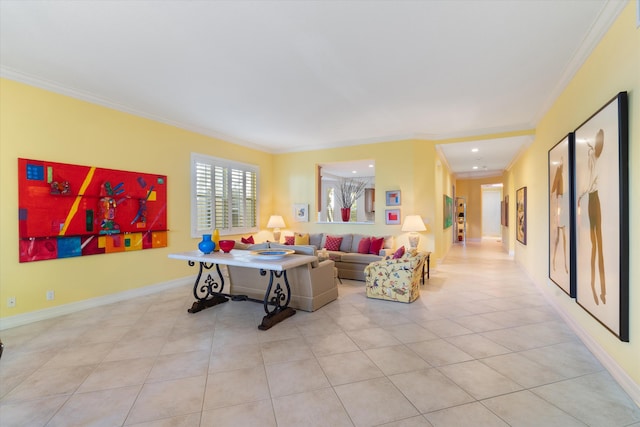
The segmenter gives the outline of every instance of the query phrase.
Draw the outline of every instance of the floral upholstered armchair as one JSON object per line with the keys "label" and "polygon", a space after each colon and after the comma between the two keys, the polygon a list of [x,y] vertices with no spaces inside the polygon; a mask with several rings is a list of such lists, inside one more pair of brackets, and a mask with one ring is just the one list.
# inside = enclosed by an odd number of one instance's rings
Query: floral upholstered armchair
{"label": "floral upholstered armchair", "polygon": [[419,252],[414,249],[409,251],[399,258],[395,259],[385,259],[370,263],[364,270],[366,281],[366,289],[367,297],[408,303],[413,301],[419,297],[420,285],[424,271],[423,267],[427,257],[427,253],[423,252]]}

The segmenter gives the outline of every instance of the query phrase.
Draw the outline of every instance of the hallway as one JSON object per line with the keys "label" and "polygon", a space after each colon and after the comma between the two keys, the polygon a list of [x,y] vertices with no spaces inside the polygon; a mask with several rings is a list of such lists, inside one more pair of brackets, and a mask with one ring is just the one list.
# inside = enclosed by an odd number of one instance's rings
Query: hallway
{"label": "hallway", "polygon": [[423,287],[420,298],[411,304],[366,299],[363,282],[343,280],[339,299],[313,313],[301,312],[265,332],[256,328],[263,314],[261,305],[249,302],[231,302],[194,314],[187,314],[193,298],[189,286],[2,331],[5,350],[0,363],[0,426],[136,426],[140,427],[257,426],[528,426],[537,427],[598,426],[607,427],[640,426],[640,410],[549,306],[529,279],[502,250],[499,241],[454,246]]}

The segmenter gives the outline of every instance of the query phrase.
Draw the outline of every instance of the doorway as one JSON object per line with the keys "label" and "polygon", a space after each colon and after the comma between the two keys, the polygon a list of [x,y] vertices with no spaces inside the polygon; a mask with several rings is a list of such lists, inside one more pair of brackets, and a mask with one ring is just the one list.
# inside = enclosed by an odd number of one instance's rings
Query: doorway
{"label": "doorway", "polygon": [[482,238],[500,239],[502,235],[501,224],[501,208],[500,203],[502,199],[502,184],[487,184],[482,186],[481,190],[482,198]]}

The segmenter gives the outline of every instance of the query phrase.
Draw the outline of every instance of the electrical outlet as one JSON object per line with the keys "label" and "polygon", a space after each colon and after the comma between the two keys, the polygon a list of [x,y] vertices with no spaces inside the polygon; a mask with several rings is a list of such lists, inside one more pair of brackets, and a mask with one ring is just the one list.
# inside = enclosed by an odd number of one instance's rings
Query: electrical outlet
{"label": "electrical outlet", "polygon": [[14,297],[9,297],[7,301],[7,306],[10,308],[12,308],[16,306],[16,298]]}
{"label": "electrical outlet", "polygon": [[55,296],[54,291],[52,290],[48,290],[46,294],[46,300],[50,301],[53,300],[54,300]]}

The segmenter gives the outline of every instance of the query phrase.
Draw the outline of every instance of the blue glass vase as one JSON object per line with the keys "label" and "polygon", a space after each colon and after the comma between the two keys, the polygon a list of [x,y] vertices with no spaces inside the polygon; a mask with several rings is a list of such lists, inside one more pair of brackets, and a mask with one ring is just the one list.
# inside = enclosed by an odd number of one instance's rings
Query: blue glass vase
{"label": "blue glass vase", "polygon": [[216,244],[211,239],[212,235],[210,234],[204,234],[202,237],[202,241],[198,243],[198,246],[199,250],[205,254],[209,254],[213,252],[215,248]]}

